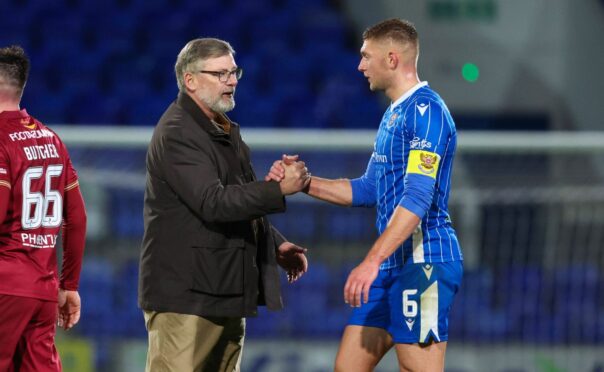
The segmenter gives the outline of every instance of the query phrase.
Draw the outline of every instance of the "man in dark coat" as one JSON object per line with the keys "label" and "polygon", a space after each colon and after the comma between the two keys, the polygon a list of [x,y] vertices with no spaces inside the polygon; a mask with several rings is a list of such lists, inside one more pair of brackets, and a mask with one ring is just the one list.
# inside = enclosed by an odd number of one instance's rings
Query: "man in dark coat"
{"label": "man in dark coat", "polygon": [[264,305],[273,310],[282,308],[277,264],[286,269],[290,282],[298,278],[308,269],[304,249],[289,242],[269,223],[265,215],[285,211],[285,196],[300,191],[308,185],[310,176],[302,161],[287,166],[285,179],[281,183],[256,180],[250,161],[249,147],[241,140],[239,126],[224,114],[235,107],[234,95],[242,70],[235,64],[233,48],[223,40],[204,38],[190,41],[179,53],[175,67],[179,93],[177,100],[171,104],[160,119],[148,148],[146,189],[144,203],[144,220],[145,230],[140,261],[139,306],[143,309],[149,337],[146,371],[238,371],[245,332],[245,317],[257,315],[257,305]]}

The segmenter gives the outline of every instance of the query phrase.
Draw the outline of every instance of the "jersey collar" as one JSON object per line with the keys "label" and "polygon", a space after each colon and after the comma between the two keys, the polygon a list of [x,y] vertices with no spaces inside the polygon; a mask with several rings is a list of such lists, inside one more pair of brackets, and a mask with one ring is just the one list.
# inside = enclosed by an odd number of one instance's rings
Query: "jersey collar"
{"label": "jersey collar", "polygon": [[417,84],[410,89],[406,92],[399,98],[390,105],[390,111],[391,111],[397,106],[401,104],[402,102],[408,98],[414,93],[421,88],[428,85],[428,81],[422,81]]}
{"label": "jersey collar", "polygon": [[18,118],[27,117],[29,116],[25,108],[20,110],[10,111],[4,111],[0,112],[0,119],[4,119],[8,120],[9,119],[14,119]]}

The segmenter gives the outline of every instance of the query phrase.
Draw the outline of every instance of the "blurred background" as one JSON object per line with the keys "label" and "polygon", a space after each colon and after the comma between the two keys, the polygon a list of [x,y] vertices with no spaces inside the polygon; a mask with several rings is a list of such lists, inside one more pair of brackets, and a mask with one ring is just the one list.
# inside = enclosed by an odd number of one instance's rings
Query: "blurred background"
{"label": "blurred background", "polygon": [[[32,69],[22,104],[29,112],[58,131],[68,145],[80,178],[89,216],[87,251],[81,277],[82,318],[75,330],[57,334],[65,371],[144,371],[146,336],[142,314],[136,304],[139,249],[143,230],[142,213],[146,147],[155,123],[177,93],[173,67],[177,54],[187,41],[199,37],[217,37],[230,41],[245,72],[236,92],[237,106],[230,116],[242,126],[259,176],[283,153],[300,153],[314,175],[329,177],[356,177],[364,172],[380,117],[389,103],[381,94],[371,93],[357,68],[363,29],[385,18],[398,17],[414,21],[420,36],[419,75],[444,97],[456,121],[460,141],[456,160],[450,210],[465,253],[465,278],[451,315],[446,371],[604,371],[604,112],[604,1],[600,0],[246,0],[1,0],[0,45],[22,44],[32,59]],[[243,356],[243,371],[330,371],[348,312],[340,294],[349,271],[361,260],[375,238],[374,210],[341,208],[320,204],[303,195],[288,199],[288,212],[270,219],[290,240],[309,248],[310,272],[293,286],[283,282],[286,310],[278,313],[261,311],[258,318],[248,320],[248,334]],[[397,370],[393,352],[378,367],[378,371]]]}

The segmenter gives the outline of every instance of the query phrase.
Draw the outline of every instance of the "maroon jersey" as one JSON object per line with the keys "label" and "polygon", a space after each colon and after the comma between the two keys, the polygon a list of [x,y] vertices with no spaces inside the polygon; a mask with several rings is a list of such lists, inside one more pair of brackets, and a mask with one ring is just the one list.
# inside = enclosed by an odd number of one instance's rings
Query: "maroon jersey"
{"label": "maroon jersey", "polygon": [[22,110],[0,112],[0,187],[10,188],[10,198],[5,219],[0,223],[0,293],[56,301],[58,292],[57,258],[55,248],[63,219],[63,198],[65,192],[78,186],[77,176],[65,146],[56,134],[41,123]]}

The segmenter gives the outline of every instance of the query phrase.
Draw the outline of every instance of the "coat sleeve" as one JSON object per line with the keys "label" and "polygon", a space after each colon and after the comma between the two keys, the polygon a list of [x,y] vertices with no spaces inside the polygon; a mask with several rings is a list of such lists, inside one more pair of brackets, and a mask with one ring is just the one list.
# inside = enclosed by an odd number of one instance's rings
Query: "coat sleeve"
{"label": "coat sleeve", "polygon": [[272,231],[274,237],[275,243],[275,249],[279,249],[277,248],[282,244],[288,240],[271,224],[270,223],[270,227]]}
{"label": "coat sleeve", "polygon": [[272,213],[283,212],[285,208],[285,200],[280,190],[278,183],[272,182],[258,181],[237,185],[225,185],[220,181],[216,162],[208,144],[204,145],[183,134],[182,129],[175,128],[158,139],[160,143],[155,154],[159,158],[157,161],[169,185],[183,202],[198,216],[203,220],[209,222],[229,222],[254,219]]}

